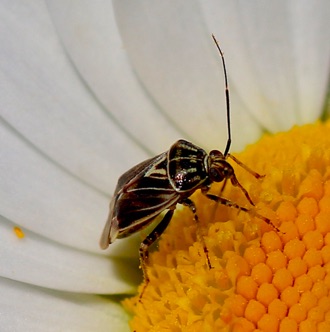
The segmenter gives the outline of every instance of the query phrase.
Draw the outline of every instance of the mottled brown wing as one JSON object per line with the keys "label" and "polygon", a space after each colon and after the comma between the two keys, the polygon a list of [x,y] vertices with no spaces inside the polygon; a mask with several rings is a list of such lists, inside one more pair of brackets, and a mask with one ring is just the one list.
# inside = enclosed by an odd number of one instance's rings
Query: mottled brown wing
{"label": "mottled brown wing", "polygon": [[117,199],[115,209],[115,213],[118,221],[119,231],[118,237],[125,237],[136,231],[141,229],[147,225],[159,214],[166,209],[176,204],[180,197],[170,183],[167,174],[167,153],[164,153],[153,159],[152,164],[126,184],[120,192]]}
{"label": "mottled brown wing", "polygon": [[109,217],[102,234],[100,242],[100,246],[104,249],[117,238],[126,237],[148,225],[151,221],[165,209],[170,207],[176,204],[180,197],[170,184],[167,175],[167,151],[157,156],[141,163],[129,170],[120,177],[112,200],[110,204],[110,210]]}

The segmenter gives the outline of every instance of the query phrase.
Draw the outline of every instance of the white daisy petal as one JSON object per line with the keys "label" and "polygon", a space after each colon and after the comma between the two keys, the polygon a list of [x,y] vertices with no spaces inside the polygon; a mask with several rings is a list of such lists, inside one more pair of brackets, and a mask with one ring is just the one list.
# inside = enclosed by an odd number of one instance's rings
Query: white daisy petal
{"label": "white daisy petal", "polygon": [[[171,119],[179,125],[186,137],[203,146],[222,149],[226,142],[227,136],[224,89],[224,76],[220,57],[211,37],[211,32],[207,31],[203,16],[197,1],[165,2],[161,4],[154,2],[146,4],[134,1],[114,1],[116,19],[127,50],[134,67],[150,93],[153,97],[169,115]],[[233,149],[242,148],[248,142],[260,135],[260,130],[254,119],[241,107],[235,102],[235,90],[231,89],[233,105],[231,114],[234,134]],[[231,62],[231,55],[226,51],[227,65]],[[227,73],[231,78],[230,67]]]}
{"label": "white daisy petal", "polygon": [[294,44],[295,69],[297,90],[297,94],[296,98],[299,109],[298,123],[306,123],[315,121],[316,118],[321,114],[312,111],[315,110],[321,111],[326,97],[330,73],[330,26],[329,22],[330,12],[330,4],[328,0],[323,0],[317,3],[306,0],[303,3],[294,1],[291,7]]}
{"label": "white daisy petal", "polygon": [[[0,174],[0,187],[1,215],[16,224],[54,241],[72,247],[100,254],[99,241],[104,224],[107,217],[109,201],[107,197],[87,186],[55,165],[33,148],[25,141],[11,128],[0,121],[0,149],[1,153]],[[110,255],[124,257],[136,257],[137,248],[133,241],[117,241],[111,245]],[[139,234],[136,236],[135,244],[140,240]]]}
{"label": "white daisy petal", "polygon": [[126,50],[121,40],[115,20],[111,1],[100,1],[96,3],[85,0],[69,3],[64,0],[48,0],[47,3],[52,17],[68,53],[72,59],[74,64],[86,83],[109,113],[113,116],[120,125],[153,154],[161,152],[181,135],[175,128],[175,123],[171,123],[158,108],[157,100],[153,101],[144,89],[143,82],[138,81],[127,57]]}
{"label": "white daisy petal", "polygon": [[2,124],[0,130],[1,161],[0,166],[0,187],[1,215],[19,225],[27,229],[60,243],[85,250],[96,252],[100,251],[98,244],[101,232],[108,213],[108,198],[84,184],[54,164],[25,141],[11,128]]}
{"label": "white daisy petal", "polygon": [[[0,3],[0,40],[2,46],[0,52],[0,80],[1,88],[0,115],[28,141],[56,164],[58,164],[79,179],[100,191],[112,194],[117,178],[124,170],[147,157],[148,153],[136,144],[101,107],[90,92],[82,82],[64,52],[51,22],[47,9],[42,1],[37,1],[32,4],[17,3],[13,2]],[[21,159],[21,164],[26,163]]]}
{"label": "white daisy petal", "polygon": [[1,294],[0,301],[0,321],[1,331],[6,332],[19,331],[48,332],[65,331],[78,332],[89,331],[105,332],[112,331],[129,331],[128,326],[128,316],[122,308],[117,304],[111,301],[97,296],[81,295],[57,292],[27,285],[22,283],[18,283],[4,278],[0,278],[0,290]]}
{"label": "white daisy petal", "polygon": [[14,229],[14,224],[0,216],[0,232],[1,236],[0,247],[0,276],[19,281],[52,289],[82,293],[107,294],[134,293],[140,278],[137,272],[138,259],[110,259],[105,256],[97,255],[81,251],[51,241],[22,228],[23,238],[16,236]]}
{"label": "white daisy petal", "polygon": [[[246,121],[247,112],[260,122],[263,127],[269,130],[283,130],[295,124],[318,118],[324,100],[329,71],[329,31],[328,26],[329,2],[321,1],[317,3],[286,1],[275,2],[267,6],[257,1],[251,3],[218,1],[209,2],[199,1],[182,2],[145,5],[139,2],[115,1],[116,17],[127,48],[137,71],[151,92],[169,112],[175,111],[169,115],[174,118],[179,114],[186,120],[180,122],[186,133],[193,127],[192,115],[203,109],[205,118],[196,116],[198,129],[193,132],[200,136],[207,130],[202,128],[203,124],[212,132],[216,132],[208,121],[215,123],[214,103],[212,107],[201,107],[202,102],[215,100],[214,87],[218,87],[210,68],[216,68],[209,58],[206,43],[211,32],[217,36],[226,54],[232,97],[234,144],[241,139],[246,144],[250,139],[248,132],[251,123]],[[157,76],[163,77],[161,89],[157,87]],[[201,90],[209,92],[209,99],[199,93]],[[164,74],[159,76],[156,68],[164,68]],[[314,86],[305,94],[307,85]],[[182,88],[177,88],[175,81],[180,83]],[[177,62],[178,69],[171,70]],[[177,105],[185,102],[185,107]],[[205,88],[209,82],[212,87]],[[150,73],[145,69],[150,67]],[[189,101],[192,105],[187,107]],[[253,128],[251,132],[257,133]]]}
{"label": "white daisy petal", "polygon": [[[63,52],[47,15],[47,10],[42,1],[30,5],[14,2],[0,3],[0,35],[2,47],[0,51],[0,80],[2,95],[0,102],[0,113],[4,120],[0,122],[1,148],[1,213],[4,217],[25,228],[60,243],[90,251],[99,252],[98,241],[108,213],[109,196],[101,192],[112,193],[119,175],[134,163],[146,158],[147,154],[134,144],[100,108],[93,98],[81,83]],[[111,252],[116,252],[117,244],[113,244]],[[123,256],[131,255],[122,250]]]}
{"label": "white daisy petal", "polygon": [[257,1],[238,1],[232,2],[215,0],[206,2],[200,1],[209,30],[217,35],[230,59],[229,71],[231,80],[235,89],[239,91],[239,95],[249,112],[255,115],[257,120],[268,130],[275,131],[288,129],[293,125],[314,121],[320,116],[325,98],[330,67],[330,31],[329,26],[330,4],[327,0],[314,2],[308,1],[288,1],[284,0],[268,3]]}

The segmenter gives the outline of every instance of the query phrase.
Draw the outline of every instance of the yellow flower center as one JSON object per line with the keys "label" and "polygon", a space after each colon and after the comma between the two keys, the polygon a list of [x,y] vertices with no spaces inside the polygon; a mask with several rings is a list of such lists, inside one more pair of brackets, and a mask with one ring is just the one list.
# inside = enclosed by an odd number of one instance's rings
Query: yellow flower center
{"label": "yellow flower center", "polygon": [[[150,280],[140,301],[138,296],[124,301],[124,305],[135,315],[130,325],[133,331],[255,331],[330,331],[330,122],[294,127],[291,131],[263,137],[257,144],[250,146],[242,153],[235,156],[255,171],[266,176],[258,180],[245,170],[233,163],[238,180],[248,192],[256,206],[252,207],[240,189],[228,183],[221,195],[242,207],[250,209],[249,213],[211,202],[198,190],[191,198],[195,203],[200,221],[197,226],[190,209],[184,207],[178,209],[159,242],[157,251],[151,253],[148,263],[148,273]],[[212,268],[208,266],[202,243],[198,238],[197,233],[203,234]],[[269,218],[278,230],[258,218],[256,213]],[[211,192],[218,195],[221,188],[221,184],[212,186]]]}

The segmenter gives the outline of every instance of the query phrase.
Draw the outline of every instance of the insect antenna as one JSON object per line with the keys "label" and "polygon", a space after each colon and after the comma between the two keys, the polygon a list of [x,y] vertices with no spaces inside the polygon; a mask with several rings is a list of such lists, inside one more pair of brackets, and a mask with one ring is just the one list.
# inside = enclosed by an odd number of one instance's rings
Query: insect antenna
{"label": "insect antenna", "polygon": [[223,52],[222,51],[217,40],[213,34],[212,33],[212,37],[215,43],[221,57],[224,75],[225,89],[226,108],[227,124],[227,128],[228,136],[226,146],[224,152],[224,156],[225,158],[228,154],[230,149],[231,143],[231,133],[230,112],[230,104],[229,91],[229,87],[227,73],[225,61]]}
{"label": "insect antenna", "polygon": [[[213,40],[217,48],[221,58],[224,76],[226,106],[227,126],[227,130],[228,136],[226,145],[225,150],[223,154],[225,159],[230,158],[238,165],[244,169],[257,179],[265,177],[261,175],[251,169],[232,155],[229,152],[231,145],[231,132],[230,109],[230,102],[229,87],[228,78],[225,60],[224,55],[216,38],[213,33],[212,35]],[[225,205],[230,206],[243,211],[247,212],[251,212],[251,210],[242,207],[232,202],[221,197],[227,183],[228,178],[225,178],[222,186],[217,196],[210,194],[205,195],[217,203],[212,213],[212,217],[214,218],[217,208],[219,203]],[[233,185],[239,187],[251,205],[254,206],[254,204],[247,191],[237,180],[235,174],[231,177],[231,181]],[[258,214],[254,213],[256,216],[272,226],[277,230],[278,230],[269,219]]]}
{"label": "insect antenna", "polygon": [[[222,63],[224,77],[225,93],[226,107],[227,129],[227,141],[225,149],[223,154],[225,160],[227,156],[228,156],[231,145],[231,131],[230,110],[230,104],[229,87],[228,78],[225,60],[224,55],[216,38],[212,33],[212,37],[220,55]],[[217,196],[221,196],[226,186],[227,182],[227,178],[225,178],[222,186]],[[211,214],[211,220],[213,220],[215,216],[217,208],[218,208],[218,204],[217,202]]]}
{"label": "insect antenna", "polygon": [[217,40],[214,35],[212,33],[212,37],[219,52],[222,62],[224,76],[225,90],[226,108],[227,126],[227,130],[228,136],[224,154],[225,160],[228,156],[229,157],[239,165],[251,174],[256,178],[261,178],[265,175],[261,175],[255,172],[248,167],[237,159],[236,157],[232,156],[229,152],[231,145],[231,130],[230,109],[230,104],[229,87],[227,71],[225,61],[224,55]]}

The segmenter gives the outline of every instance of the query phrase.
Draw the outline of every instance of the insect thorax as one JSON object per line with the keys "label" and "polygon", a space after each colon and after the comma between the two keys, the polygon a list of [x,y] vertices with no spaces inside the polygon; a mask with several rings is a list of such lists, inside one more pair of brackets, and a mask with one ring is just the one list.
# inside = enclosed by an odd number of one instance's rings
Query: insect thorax
{"label": "insect thorax", "polygon": [[177,192],[187,192],[195,190],[203,184],[208,177],[208,166],[207,162],[208,156],[204,150],[189,142],[184,140],[180,140],[174,143],[168,152],[168,176],[171,184]]}

